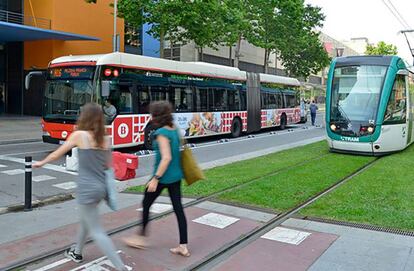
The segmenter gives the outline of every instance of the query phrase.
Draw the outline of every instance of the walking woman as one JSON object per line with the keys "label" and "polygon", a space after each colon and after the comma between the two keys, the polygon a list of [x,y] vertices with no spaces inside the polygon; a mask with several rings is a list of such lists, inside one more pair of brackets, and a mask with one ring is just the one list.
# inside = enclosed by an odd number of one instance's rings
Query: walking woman
{"label": "walking woman", "polygon": [[186,257],[191,256],[187,247],[188,240],[186,219],[181,202],[181,181],[183,174],[181,166],[180,147],[180,139],[179,130],[173,125],[172,108],[170,103],[165,100],[160,102],[156,102],[150,105],[150,111],[152,118],[152,122],[157,129],[153,134],[154,138],[153,144],[156,155],[154,171],[152,179],[147,183],[143,203],[143,226],[141,232],[141,236],[135,236],[124,239],[127,245],[138,248],[144,248],[147,244],[145,236],[148,223],[149,213],[150,207],[161,193],[164,188],[168,189],[169,194],[178,223],[179,229],[180,243],[178,247],[169,249],[174,254],[180,255]]}
{"label": "walking woman", "polygon": [[73,148],[78,147],[79,164],[76,195],[80,213],[80,229],[77,241],[76,246],[67,250],[64,255],[78,263],[83,261],[82,251],[85,244],[88,232],[101,250],[113,264],[117,270],[123,271],[128,270],[117,253],[113,244],[101,225],[99,221],[98,205],[107,195],[105,180],[105,169],[110,165],[110,158],[109,143],[105,138],[104,116],[101,107],[96,104],[89,103],[82,108],[82,112],[78,121],[77,131],[73,132],[64,144],[54,152],[41,161],[33,164],[33,168],[39,168],[48,163],[58,159]]}

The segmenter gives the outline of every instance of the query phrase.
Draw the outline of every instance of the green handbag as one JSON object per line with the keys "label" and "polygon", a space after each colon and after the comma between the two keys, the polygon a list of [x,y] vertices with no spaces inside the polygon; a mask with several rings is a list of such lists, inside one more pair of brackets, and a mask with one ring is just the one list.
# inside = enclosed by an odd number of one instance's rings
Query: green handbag
{"label": "green handbag", "polygon": [[183,150],[181,152],[181,163],[185,181],[186,181],[187,185],[190,185],[199,180],[205,179],[203,172],[198,165],[192,153],[191,149],[186,146],[184,140],[181,140],[183,146]]}

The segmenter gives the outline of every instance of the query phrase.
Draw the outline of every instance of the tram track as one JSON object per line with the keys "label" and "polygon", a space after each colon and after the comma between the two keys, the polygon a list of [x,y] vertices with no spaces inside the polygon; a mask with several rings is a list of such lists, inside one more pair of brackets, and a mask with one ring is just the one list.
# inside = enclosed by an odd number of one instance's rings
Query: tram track
{"label": "tram track", "polygon": [[267,232],[278,226],[301,210],[317,200],[333,191],[345,183],[368,169],[382,158],[377,158],[369,162],[327,188],[301,203],[290,209],[278,215],[261,226],[254,229],[248,233],[218,249],[200,261],[185,269],[190,271],[197,270],[210,270],[236,253],[259,238]]}
{"label": "tram track", "polygon": [[[325,153],[314,157],[297,163],[293,165],[287,166],[266,174],[255,177],[247,181],[227,188],[213,193],[206,196],[199,197],[194,200],[184,204],[183,205],[184,208],[187,208],[195,206],[201,203],[212,199],[223,194],[236,189],[241,188],[257,181],[261,179],[274,176],[295,168],[297,167],[306,165],[321,159],[332,154],[329,153]],[[24,260],[16,262],[6,266],[4,270],[19,270],[22,268],[51,257],[56,256],[63,253],[69,246],[65,246],[60,248],[53,250],[38,256],[28,258]],[[142,225],[142,221],[138,219],[138,221],[126,224],[118,227],[107,232],[110,236],[130,229],[137,226]],[[173,213],[173,210],[158,214],[152,215],[149,220],[156,220]],[[92,241],[90,238],[87,242],[88,243]]]}

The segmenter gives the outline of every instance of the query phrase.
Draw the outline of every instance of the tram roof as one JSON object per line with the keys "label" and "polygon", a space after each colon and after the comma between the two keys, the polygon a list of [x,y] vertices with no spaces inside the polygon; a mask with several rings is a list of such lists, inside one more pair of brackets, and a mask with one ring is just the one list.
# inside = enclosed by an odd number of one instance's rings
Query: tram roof
{"label": "tram roof", "polygon": [[396,56],[369,56],[365,55],[363,56],[352,56],[340,57],[336,58],[336,66],[342,66],[361,65],[372,65],[389,66],[394,58],[400,58]]}

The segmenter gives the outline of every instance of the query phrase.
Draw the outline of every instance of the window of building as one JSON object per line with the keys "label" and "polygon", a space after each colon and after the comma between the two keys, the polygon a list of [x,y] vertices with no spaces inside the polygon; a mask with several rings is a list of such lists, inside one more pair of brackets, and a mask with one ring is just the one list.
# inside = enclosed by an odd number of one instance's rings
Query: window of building
{"label": "window of building", "polygon": [[142,54],[142,29],[140,28],[134,27],[128,24],[125,24],[124,41],[125,46],[125,51],[126,53],[143,55]]}

